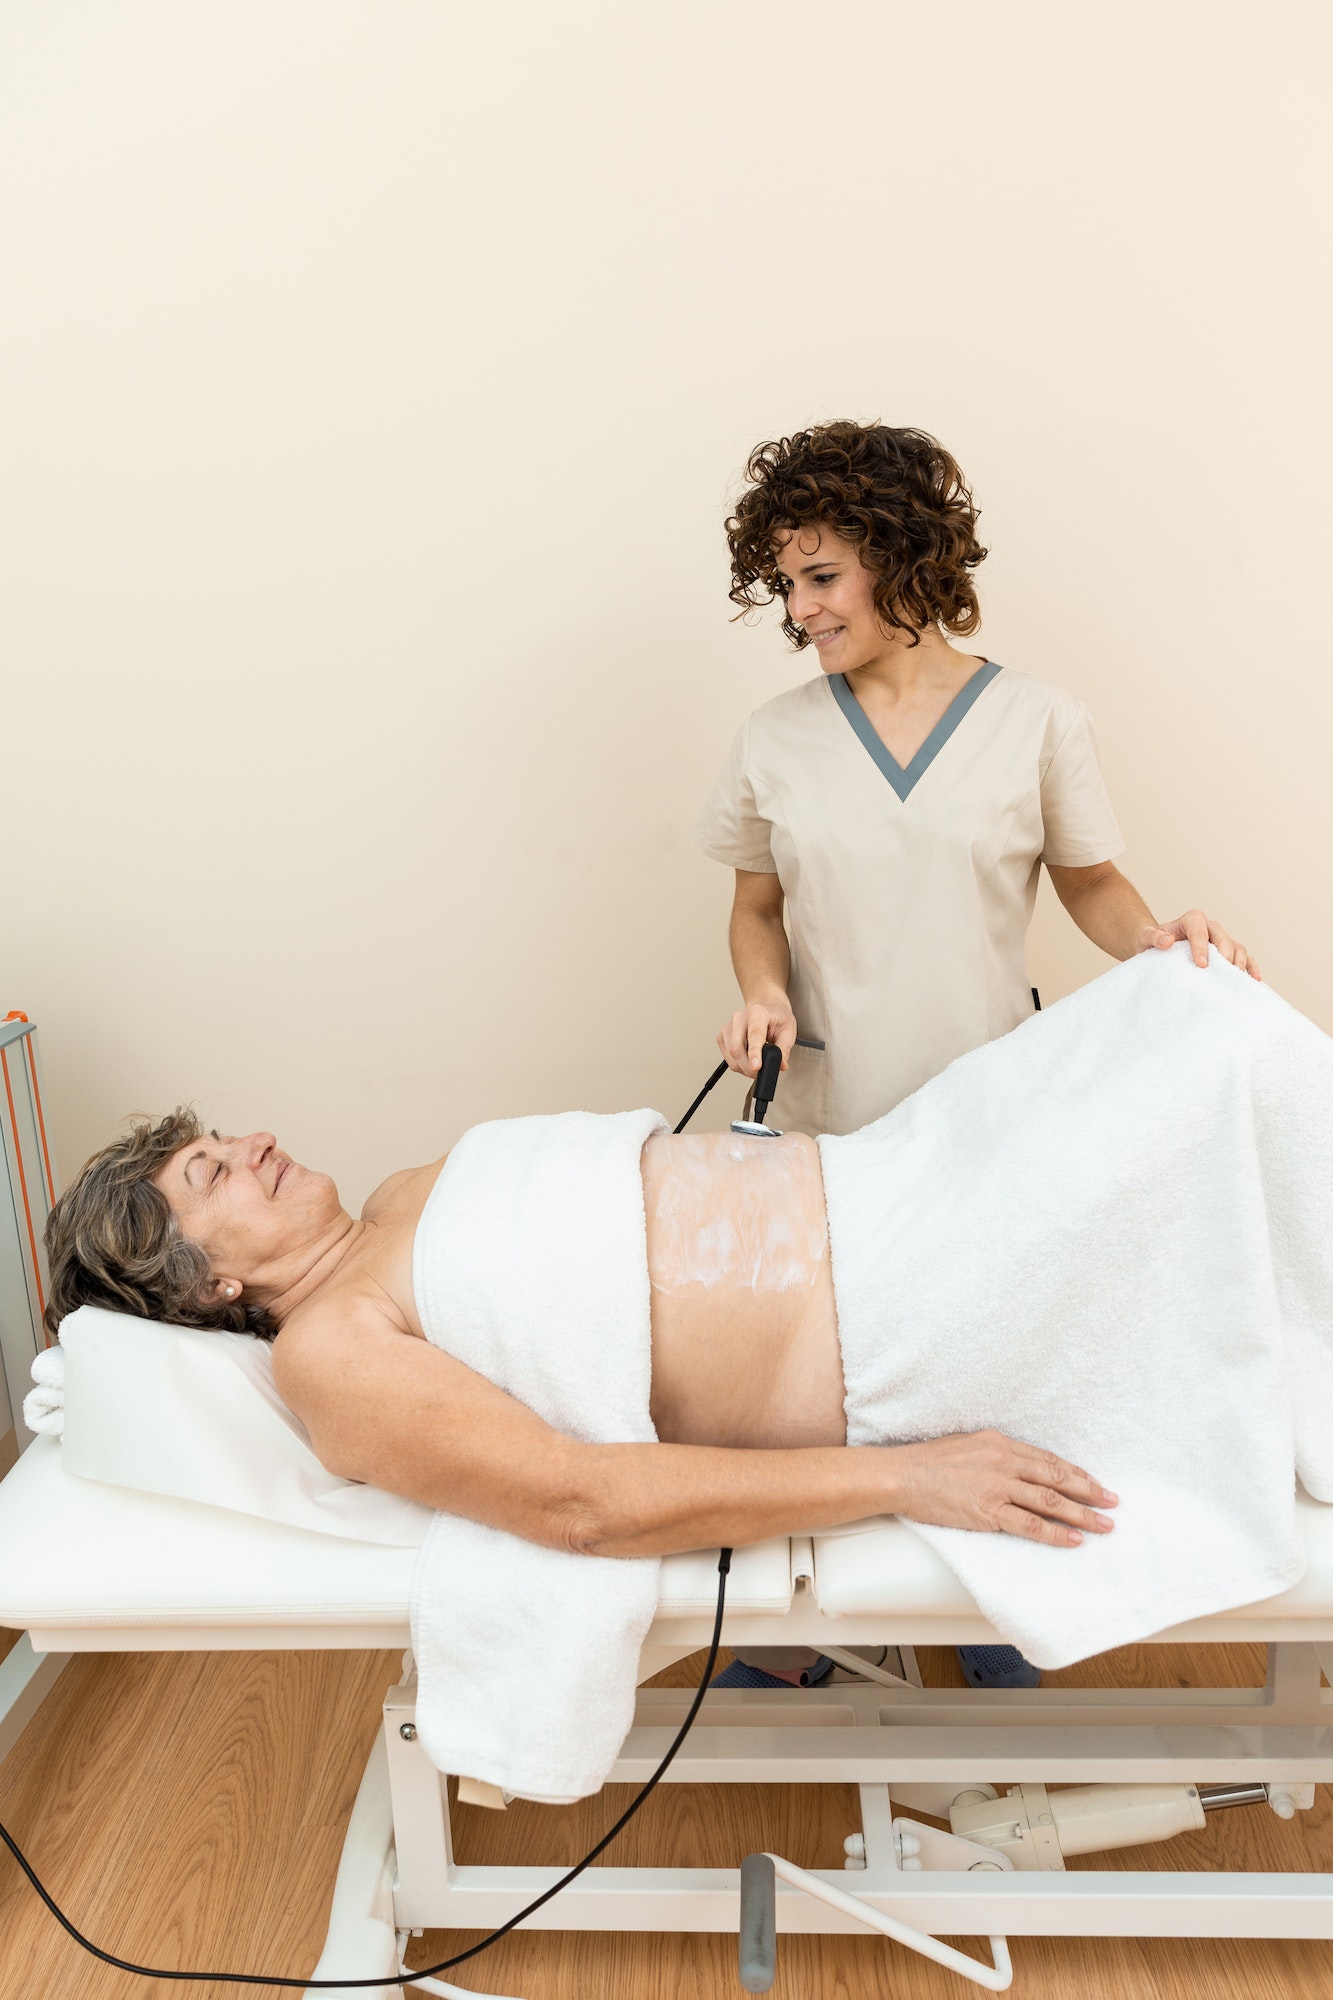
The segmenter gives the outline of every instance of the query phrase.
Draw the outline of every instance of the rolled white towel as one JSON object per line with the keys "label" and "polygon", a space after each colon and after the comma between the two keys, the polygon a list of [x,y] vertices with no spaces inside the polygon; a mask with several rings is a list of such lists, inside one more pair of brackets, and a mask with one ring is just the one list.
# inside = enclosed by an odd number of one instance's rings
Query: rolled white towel
{"label": "rolled white towel", "polygon": [[32,1432],[40,1434],[61,1435],[64,1427],[64,1393],[65,1355],[57,1345],[39,1353],[32,1362],[31,1373],[36,1386],[25,1397],[23,1408],[24,1423]]}
{"label": "rolled white towel", "polygon": [[48,1389],[63,1391],[65,1380],[66,1355],[62,1346],[56,1345],[38,1353],[32,1363],[30,1373],[35,1384]]}

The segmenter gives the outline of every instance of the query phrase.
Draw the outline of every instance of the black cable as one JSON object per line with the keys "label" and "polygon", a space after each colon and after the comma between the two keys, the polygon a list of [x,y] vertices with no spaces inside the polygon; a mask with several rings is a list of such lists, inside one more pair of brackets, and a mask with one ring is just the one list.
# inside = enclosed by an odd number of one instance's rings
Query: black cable
{"label": "black cable", "polygon": [[413,1976],[430,1976],[449,1969],[478,1954],[516,1927],[521,1921],[554,1897],[588,1867],[615,1838],[655,1788],[673,1760],[695,1721],[713,1674],[721,1639],[727,1577],[733,1550],[724,1547],[719,1553],[719,1584],[714,1626],[704,1671],[686,1716],[663,1759],[641,1790],[601,1840],[564,1876],[500,1928],[476,1945],[439,1964],[424,1969]]}
{"label": "black cable", "polygon": [[[171,1970],[140,1965],[105,1951],[82,1934],[49,1894],[8,1829],[0,1822],[0,1838],[43,1903],[70,1937],[93,1957],[120,1970],[146,1978],[316,1990],[384,1989],[405,1986],[451,1969],[491,1947],[568,1886],[608,1847],[653,1791],[676,1756],[696,1718],[713,1675],[720,1644],[732,1549],[723,1547],[719,1554],[719,1584],[715,1620],[705,1669],[685,1719],[659,1765],[612,1827],[576,1865],[505,1923],[476,1944],[444,1961],[390,1978],[318,1979],[273,1975]],[[702,1101],[728,1070],[725,1061],[717,1068],[673,1131],[680,1133]]]}
{"label": "black cable", "polygon": [[673,1131],[673,1135],[677,1135],[682,1131],[704,1099],[727,1072],[729,1065],[724,1061],[712,1074]]}
{"label": "black cable", "polygon": [[90,1955],[115,1968],[141,1977],[173,1981],[194,1981],[313,1990],[382,1989],[407,1986],[420,1979],[442,1973],[487,1950],[565,1888],[607,1848],[656,1787],[677,1754],[697,1716],[714,1671],[721,1640],[727,1577],[733,1551],[724,1547],[718,1557],[719,1586],[714,1626],[705,1668],[684,1721],[656,1770],[614,1824],[581,1861],[500,1927],[463,1952],[432,1965],[389,1978],[319,1979],[210,1971],[171,1970],[141,1965],[107,1952],[88,1939],[63,1912],[46,1889],[9,1831],[0,1822],[0,1840],[9,1850],[34,1890],[63,1929]]}

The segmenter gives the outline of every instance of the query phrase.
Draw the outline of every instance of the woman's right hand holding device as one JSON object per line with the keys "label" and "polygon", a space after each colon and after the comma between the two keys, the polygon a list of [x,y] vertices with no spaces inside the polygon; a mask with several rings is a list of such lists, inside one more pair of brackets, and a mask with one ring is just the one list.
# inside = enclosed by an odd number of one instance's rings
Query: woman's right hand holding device
{"label": "woman's right hand holding device", "polygon": [[717,1044],[730,1069],[748,1078],[757,1076],[766,1042],[776,1044],[782,1052],[782,1071],[787,1069],[789,1056],[798,1033],[796,1018],[784,992],[766,1001],[753,1001],[735,1012],[724,1025],[717,1038]]}

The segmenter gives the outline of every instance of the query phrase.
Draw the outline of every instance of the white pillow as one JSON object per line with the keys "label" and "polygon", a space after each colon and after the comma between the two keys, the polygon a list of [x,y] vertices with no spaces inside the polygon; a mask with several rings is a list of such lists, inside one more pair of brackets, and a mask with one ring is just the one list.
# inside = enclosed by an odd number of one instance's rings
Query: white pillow
{"label": "white pillow", "polygon": [[225,1508],[321,1533],[390,1546],[419,1546],[431,1517],[431,1510],[373,1487],[356,1484],[327,1472],[315,1456],[303,1428],[275,1391],[270,1347],[252,1336],[182,1328],[83,1305],[61,1323],[60,1343],[65,1355],[65,1399],[62,1462],[65,1470],[85,1478]]}

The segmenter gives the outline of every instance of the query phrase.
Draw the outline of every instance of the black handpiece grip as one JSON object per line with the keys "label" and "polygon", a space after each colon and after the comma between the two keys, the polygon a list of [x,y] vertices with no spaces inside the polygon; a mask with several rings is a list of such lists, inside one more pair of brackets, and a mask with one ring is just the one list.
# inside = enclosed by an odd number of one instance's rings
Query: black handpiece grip
{"label": "black handpiece grip", "polygon": [[754,1122],[761,1124],[765,1121],[766,1112],[774,1097],[781,1068],[781,1050],[776,1043],[767,1043],[764,1048],[759,1072],[754,1089]]}
{"label": "black handpiece grip", "polygon": [[755,1853],[744,1858],[740,1873],[739,1974],[742,1989],[753,1994],[767,1992],[772,1986],[776,1972],[776,1936],[775,1873],[772,1860],[766,1853]]}

